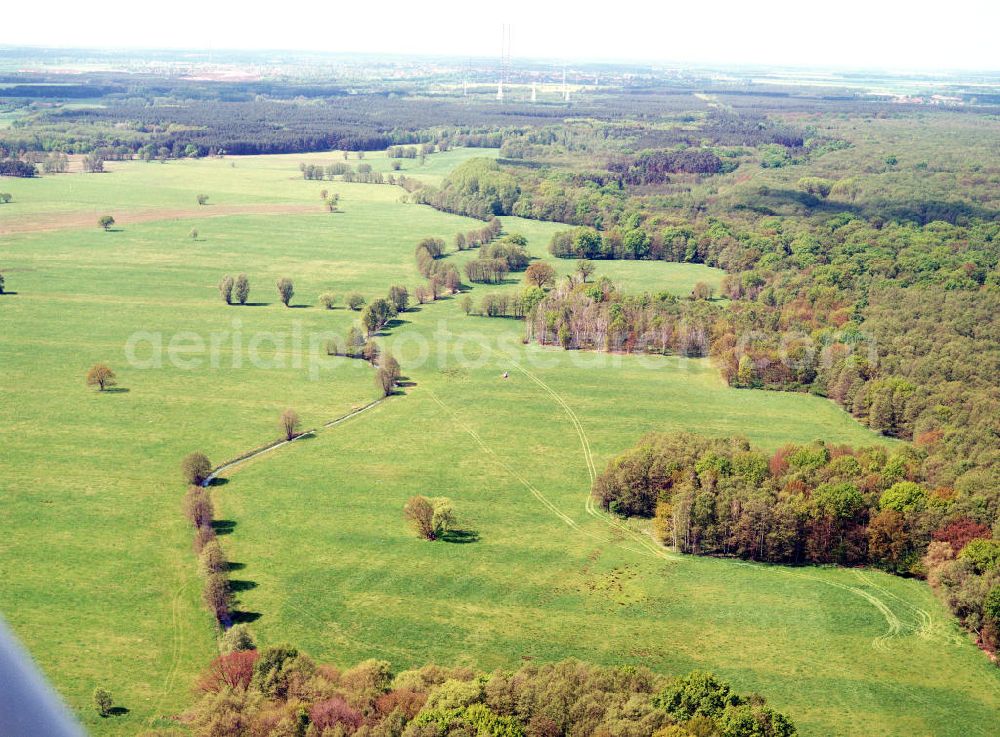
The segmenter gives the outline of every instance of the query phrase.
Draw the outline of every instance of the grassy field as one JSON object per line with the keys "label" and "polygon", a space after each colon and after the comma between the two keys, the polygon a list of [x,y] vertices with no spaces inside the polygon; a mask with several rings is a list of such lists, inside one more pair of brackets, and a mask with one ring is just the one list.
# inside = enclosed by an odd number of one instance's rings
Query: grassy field
{"label": "grassy field", "polygon": [[[223,542],[239,568],[240,608],[260,615],[254,626],[264,642],[289,641],[337,664],[375,655],[402,667],[430,659],[489,667],[575,655],[603,662],[641,662],[662,671],[708,667],[788,708],[807,734],[989,734],[1000,698],[996,674],[950,622],[924,585],[869,572],[770,568],[666,554],[638,529],[615,527],[585,506],[592,471],[648,430],[680,428],[709,433],[742,433],[767,447],[819,437],[862,445],[877,439],[833,405],[812,396],[729,390],[706,361],[570,353],[521,345],[519,322],[463,316],[452,299],[404,314],[386,337],[414,385],[368,413],[236,469],[216,493],[221,514],[236,523]],[[397,187],[302,181],[298,161],[331,162],[337,155],[117,164],[106,174],[3,181],[16,200],[0,210],[0,265],[12,294],[0,297],[0,398],[9,415],[2,431],[3,477],[0,488],[7,530],[0,542],[0,609],[89,728],[97,734],[133,734],[186,706],[193,676],[214,652],[211,618],[202,610],[189,530],[180,516],[180,457],[201,449],[218,462],[275,438],[278,413],[291,405],[311,428],[375,397],[371,371],[361,363],[326,357],[319,346],[326,332],[345,332],[357,313],[315,307],[320,292],[382,294],[391,283],[418,285],[412,246],[426,234],[450,239],[477,222],[402,203]],[[422,544],[401,523],[401,503],[414,492],[451,496],[473,542]],[[598,263],[598,271],[635,288],[686,293],[698,280],[717,281],[720,273],[694,264]],[[249,273],[253,306],[226,307],[214,289],[222,273]],[[404,164],[432,182],[478,150],[459,150]],[[82,384],[88,366],[103,359],[119,371],[120,392],[99,395]],[[556,225],[507,219],[504,229],[527,234],[530,252],[541,257]],[[127,715],[101,721],[88,706],[97,684],[109,687]],[[273,282],[283,275],[295,280],[294,310],[279,304]],[[105,211],[117,216],[119,229],[106,233],[80,220]],[[342,214],[321,211],[319,189],[340,192]],[[163,365],[141,368],[125,360],[131,345],[138,363],[152,363],[161,340]],[[388,171],[389,160],[370,153],[365,160]],[[196,206],[197,193],[208,193],[211,205]],[[573,262],[553,261],[565,274]]]}

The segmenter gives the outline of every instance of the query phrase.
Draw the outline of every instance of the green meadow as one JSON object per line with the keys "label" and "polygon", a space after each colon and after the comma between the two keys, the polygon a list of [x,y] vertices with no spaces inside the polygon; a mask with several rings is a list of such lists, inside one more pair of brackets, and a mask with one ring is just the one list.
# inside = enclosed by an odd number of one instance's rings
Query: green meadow
{"label": "green meadow", "polygon": [[[325,339],[345,332],[358,316],[342,307],[346,295],[382,296],[391,284],[419,285],[412,249],[424,235],[445,238],[480,224],[403,202],[397,186],[302,181],[297,163],[343,160],[335,153],[111,165],[104,175],[71,174],[0,183],[15,201],[0,207],[0,265],[11,293],[0,296],[0,400],[8,415],[0,437],[5,534],[0,539],[0,610],[90,731],[102,735],[135,734],[150,726],[166,727],[191,702],[190,684],[215,652],[212,618],[202,607],[189,526],[181,515],[180,458],[201,449],[217,464],[278,437],[277,415],[292,406],[315,433],[231,470],[214,491],[241,610],[263,643],[289,642],[340,666],[367,657],[387,658],[397,670],[431,660],[489,668],[574,656],[604,663],[641,663],[664,673],[708,668],[788,711],[806,735],[989,735],[1000,707],[1000,688],[991,665],[961,633],[924,584],[868,571],[769,567],[675,555],[654,544],[645,529],[612,520],[587,505],[592,474],[647,431],[676,429],[745,436],[766,448],[817,438],[858,445],[881,441],[831,403],[812,396],[729,389],[707,361],[567,352],[522,344],[520,321],[464,316],[453,298],[405,312],[378,341],[398,355],[407,379],[403,392],[333,428],[322,424],[376,398],[370,366],[325,355]],[[596,271],[632,289],[668,290],[683,296],[700,280],[717,285],[722,273],[696,264],[600,262]],[[452,498],[463,532],[448,542],[421,543],[402,522],[402,504],[414,493]],[[489,153],[471,148],[403,162],[404,173],[437,182],[458,162]],[[530,252],[569,274],[574,263],[549,258],[544,247],[560,225],[507,219],[504,230],[526,234]],[[215,288],[222,275],[242,273],[252,282],[248,306],[226,306]],[[100,360],[118,371],[117,391],[100,394],[84,386],[86,370]],[[127,714],[100,720],[89,705],[95,685],[108,687]],[[274,284],[282,276],[296,284],[291,310],[279,303]],[[321,189],[341,194],[339,214],[322,210]],[[337,310],[317,306],[324,291],[341,297]],[[116,216],[111,233],[96,227],[99,213]],[[390,171],[385,155],[366,155],[375,169]],[[495,287],[474,287],[473,300]]]}

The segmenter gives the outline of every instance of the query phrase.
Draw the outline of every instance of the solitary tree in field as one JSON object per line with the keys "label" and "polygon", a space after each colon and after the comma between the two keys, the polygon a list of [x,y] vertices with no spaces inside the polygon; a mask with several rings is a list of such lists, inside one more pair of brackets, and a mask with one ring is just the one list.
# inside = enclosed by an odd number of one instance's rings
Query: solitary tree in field
{"label": "solitary tree in field", "polygon": [[232,298],[234,286],[234,281],[232,277],[227,275],[221,279],[219,286],[220,295],[221,295],[227,305],[232,303]]}
{"label": "solitary tree in field", "polygon": [[189,235],[192,240],[197,240],[199,233],[197,229],[194,228],[190,231]]}
{"label": "solitary tree in field", "polygon": [[113,705],[113,701],[112,694],[106,689],[102,687],[96,687],[93,693],[93,702],[96,710],[102,718],[109,716]]}
{"label": "solitary tree in field", "polygon": [[237,302],[242,305],[246,304],[249,295],[250,287],[247,275],[241,273],[237,278],[234,287],[234,291]]}
{"label": "solitary tree in field", "polygon": [[354,293],[349,296],[347,300],[348,307],[353,311],[359,311],[365,304],[365,299],[361,295]]}
{"label": "solitary tree in field", "polygon": [[301,423],[299,416],[294,410],[289,408],[284,411],[280,418],[280,426],[285,436],[286,440],[291,440],[298,434],[297,430]]}
{"label": "solitary tree in field", "polygon": [[207,478],[211,472],[211,463],[206,455],[199,452],[195,452],[188,455],[182,460],[181,467],[184,478],[187,483],[192,484],[201,485]]}
{"label": "solitary tree in field", "polygon": [[287,308],[294,294],[293,282],[287,278],[280,278],[277,283],[277,288],[281,301]]}
{"label": "solitary tree in field", "polygon": [[5,284],[3,275],[0,272],[0,294],[4,294],[4,284]]}
{"label": "solitary tree in field", "polygon": [[12,196],[10,193],[0,192],[0,204],[4,204],[8,203],[12,201]]}
{"label": "solitary tree in field", "polygon": [[209,196],[205,194],[197,194],[197,201],[199,205],[206,205],[209,199]]}
{"label": "solitary tree in field", "polygon": [[525,281],[528,283],[538,287],[543,287],[554,282],[556,274],[554,268],[550,265],[541,261],[530,264],[525,273]]}
{"label": "solitary tree in field", "polygon": [[459,301],[459,305],[463,312],[467,315],[471,313],[473,305],[471,297],[464,295]]}
{"label": "solitary tree in field", "polygon": [[595,272],[595,266],[593,262],[587,259],[581,259],[576,262],[576,271],[580,274],[583,284],[587,283],[588,278]]}
{"label": "solitary tree in field", "polygon": [[454,523],[454,514],[450,500],[443,498],[430,498],[422,496],[415,496],[410,498],[404,507],[404,516],[420,536],[428,540],[435,540],[450,529]]}
{"label": "solitary tree in field", "polygon": [[88,386],[97,386],[99,391],[103,391],[107,388],[116,384],[116,376],[113,370],[105,364],[99,363],[93,365],[87,373],[86,382]]}
{"label": "solitary tree in field", "polygon": [[433,518],[434,510],[430,500],[423,496],[415,496],[410,498],[404,507],[404,517],[421,537],[433,541],[436,537],[433,525]]}
{"label": "solitary tree in field", "polygon": [[331,293],[325,293],[320,296],[319,301],[323,305],[325,309],[331,310],[334,309],[334,306],[337,301],[337,296]]}
{"label": "solitary tree in field", "polygon": [[104,215],[99,218],[99,226],[103,228],[106,231],[110,230],[110,229],[115,223],[115,219],[110,215]]}

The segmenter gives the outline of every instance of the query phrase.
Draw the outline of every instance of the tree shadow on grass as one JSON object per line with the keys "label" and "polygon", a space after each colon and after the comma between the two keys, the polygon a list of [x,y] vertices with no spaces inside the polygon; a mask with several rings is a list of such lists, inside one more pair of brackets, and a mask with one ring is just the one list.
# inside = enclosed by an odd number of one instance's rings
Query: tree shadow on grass
{"label": "tree shadow on grass", "polygon": [[123,716],[131,712],[128,708],[120,706],[115,706],[110,708],[107,712],[108,716]]}
{"label": "tree shadow on grass", "polygon": [[119,387],[108,387],[103,390],[103,393],[108,394],[118,394],[129,393],[131,389],[124,387]]}
{"label": "tree shadow on grass", "polygon": [[438,539],[447,543],[462,544],[466,544],[479,542],[480,538],[478,531],[468,530],[454,529],[456,530],[450,530],[440,535]]}
{"label": "tree shadow on grass", "polygon": [[404,319],[398,318],[394,318],[387,322],[383,329],[386,330],[391,330],[396,328],[410,323],[410,321]]}
{"label": "tree shadow on grass", "polygon": [[227,561],[227,571],[233,571],[242,570],[246,568],[246,564],[241,562],[231,561]]}
{"label": "tree shadow on grass", "polygon": [[16,295],[19,293],[16,291],[3,291],[5,292],[0,292],[0,297],[10,295]]}
{"label": "tree shadow on grass", "polygon": [[237,306],[250,307],[265,307],[270,306],[271,303],[265,302],[247,302],[242,305]]}
{"label": "tree shadow on grass", "polygon": [[233,520],[228,520],[225,519],[221,520],[212,520],[212,527],[217,536],[232,534],[236,526],[236,522]]}
{"label": "tree shadow on grass", "polygon": [[254,581],[248,580],[243,580],[233,579],[229,581],[229,589],[233,592],[241,592],[251,590],[257,588],[258,584]]}
{"label": "tree shadow on grass", "polygon": [[312,307],[312,305],[306,304],[291,304],[287,306],[290,309],[307,309]]}
{"label": "tree shadow on grass", "polygon": [[228,478],[216,476],[212,478],[208,485],[209,486],[222,486],[229,483],[229,479]]}
{"label": "tree shadow on grass", "polygon": [[260,619],[262,615],[258,612],[242,611],[233,611],[230,620],[232,624],[247,624],[255,622]]}

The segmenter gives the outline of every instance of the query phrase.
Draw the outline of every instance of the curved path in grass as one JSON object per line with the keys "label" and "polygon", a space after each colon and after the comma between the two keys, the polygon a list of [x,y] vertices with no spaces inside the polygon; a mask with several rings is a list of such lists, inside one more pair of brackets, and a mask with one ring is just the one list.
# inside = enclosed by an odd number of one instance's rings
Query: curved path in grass
{"label": "curved path in grass", "polygon": [[320,431],[337,426],[377,406],[386,401],[389,397],[382,397],[325,423],[316,428],[310,429],[296,435],[290,439],[277,441],[249,452],[243,455],[226,462],[214,469],[202,482],[202,487],[207,487],[224,472],[272,451],[309,436],[313,436]]}

